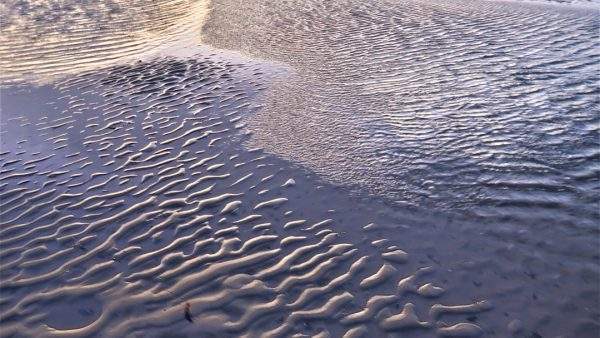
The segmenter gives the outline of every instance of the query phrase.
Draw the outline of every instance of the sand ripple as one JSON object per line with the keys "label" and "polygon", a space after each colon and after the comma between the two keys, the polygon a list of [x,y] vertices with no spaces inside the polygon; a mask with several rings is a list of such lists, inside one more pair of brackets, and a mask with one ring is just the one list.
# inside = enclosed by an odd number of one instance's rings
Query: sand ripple
{"label": "sand ripple", "polygon": [[[482,327],[465,322],[465,316],[490,309],[477,303],[442,305],[444,291],[433,278],[434,268],[410,261],[410,255],[372,233],[374,224],[356,224],[352,235],[347,221],[355,212],[342,203],[340,212],[314,202],[320,193],[303,172],[256,149],[245,150],[239,146],[247,132],[241,117],[258,109],[253,98],[264,89],[260,66],[200,57],[187,60],[166,59],[111,68],[102,74],[92,73],[64,80],[52,87],[6,87],[2,130],[3,150],[0,168],[1,218],[1,335],[33,337],[86,337],[211,336],[284,337],[302,335],[359,337],[374,329],[378,333],[400,331],[420,335],[483,334]],[[465,315],[448,317],[449,322],[439,320],[447,313]]]}
{"label": "sand ripple", "polygon": [[[269,60],[261,63],[214,50],[189,59],[153,58],[165,50],[196,50],[207,5],[200,1],[169,0],[148,2],[10,1],[1,3],[0,63],[2,82],[31,81],[53,85],[3,87],[0,132],[0,335],[10,337],[175,337],[251,337],[472,336],[543,335],[591,336],[598,331],[598,129],[597,16],[590,8],[507,1],[215,1],[202,38],[213,45]],[[412,206],[467,210],[467,217],[430,215],[423,208],[405,209],[360,204],[306,170],[242,143],[247,141],[308,165],[340,183],[360,185]],[[101,66],[103,70],[79,74]]]}

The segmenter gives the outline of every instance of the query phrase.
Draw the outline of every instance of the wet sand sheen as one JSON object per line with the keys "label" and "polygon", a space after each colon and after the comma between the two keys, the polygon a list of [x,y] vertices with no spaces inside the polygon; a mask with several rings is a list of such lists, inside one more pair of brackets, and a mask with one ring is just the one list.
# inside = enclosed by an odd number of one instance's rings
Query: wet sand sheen
{"label": "wet sand sheen", "polygon": [[[433,4],[416,1],[390,4],[389,9],[414,9],[411,21],[398,20],[402,11],[386,12],[377,4],[336,1],[324,4],[307,1],[303,11],[287,3],[214,1],[204,36],[199,35],[209,4],[197,1],[161,1],[147,8],[141,3],[99,5],[75,2],[63,8],[29,7],[30,16],[11,11],[10,18],[22,18],[3,25],[5,43],[0,48],[4,85],[1,91],[0,140],[0,337],[207,337],[526,336],[572,333],[584,338],[598,331],[594,296],[598,291],[598,264],[589,248],[592,240],[571,240],[583,231],[595,233],[588,216],[574,228],[553,228],[566,239],[557,244],[545,237],[536,241],[541,222],[524,229],[512,219],[438,213],[422,208],[407,207],[331,183],[297,163],[306,163],[306,149],[318,144],[321,157],[333,162],[342,154],[355,163],[354,174],[377,166],[356,156],[338,137],[355,131],[354,127],[327,133],[327,115],[305,115],[330,109],[345,117],[345,108],[378,107],[378,98],[409,93],[414,87],[393,78],[347,81],[346,72],[335,73],[338,66],[374,75],[395,65],[387,26],[410,27],[417,21],[439,33],[439,27],[424,18],[441,10],[462,29],[484,13],[498,14],[497,3],[470,2],[468,9],[441,1]],[[581,61],[594,50],[584,38],[591,17],[585,15],[572,45],[578,46],[574,67],[582,71],[593,65]],[[489,181],[486,186],[514,187],[518,198],[522,185],[565,193],[548,178],[537,182]],[[384,49],[371,51],[375,61],[364,68],[351,66],[371,59],[355,51],[367,40]],[[525,206],[525,212],[566,204],[550,201],[531,206],[509,194],[505,204]],[[537,26],[551,16],[563,18],[555,27],[565,28],[576,15],[550,14],[535,22],[530,37],[539,38]],[[270,60],[265,62],[197,44],[205,39],[213,45],[238,50]],[[344,31],[335,31],[331,23],[359,22],[349,45]],[[358,106],[336,86],[364,89]],[[510,15],[520,24],[536,12],[526,6]],[[248,145],[265,142],[272,152],[288,155],[290,162]],[[325,21],[333,31],[325,42],[315,32]],[[384,117],[397,125],[415,122],[396,113]],[[332,59],[322,46],[339,48],[333,40],[347,47]],[[480,60],[463,55],[459,48],[449,49],[462,63]],[[301,151],[279,148],[282,134]],[[577,87],[586,108],[588,93],[584,81]],[[421,80],[437,73],[427,66],[422,69]],[[432,56],[424,50],[408,50],[408,55]],[[420,111],[424,102],[407,102],[408,107]],[[377,125],[366,132],[391,134]],[[504,147],[506,139],[494,138],[493,147]],[[311,85],[326,83],[316,97]],[[427,132],[408,139],[413,146]],[[566,41],[556,34],[553,41],[562,46]],[[60,36],[48,43],[39,37]],[[481,106],[466,106],[474,114]],[[21,8],[12,3],[1,10]],[[366,23],[373,35],[364,35]],[[274,127],[265,135],[265,125]]]}

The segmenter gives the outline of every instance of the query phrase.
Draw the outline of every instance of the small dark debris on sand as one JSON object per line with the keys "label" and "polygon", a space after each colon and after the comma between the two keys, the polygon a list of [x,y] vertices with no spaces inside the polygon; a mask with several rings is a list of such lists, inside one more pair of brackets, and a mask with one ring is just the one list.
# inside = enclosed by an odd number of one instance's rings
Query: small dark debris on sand
{"label": "small dark debris on sand", "polygon": [[186,303],[185,306],[184,315],[186,320],[188,320],[191,324],[193,321],[190,309],[191,307],[189,303]]}

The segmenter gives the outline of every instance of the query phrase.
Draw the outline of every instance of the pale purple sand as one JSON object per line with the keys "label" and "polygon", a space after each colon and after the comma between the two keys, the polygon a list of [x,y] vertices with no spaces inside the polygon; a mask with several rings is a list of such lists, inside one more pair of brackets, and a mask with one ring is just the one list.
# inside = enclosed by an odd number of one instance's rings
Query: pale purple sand
{"label": "pale purple sand", "polygon": [[2,5],[0,124],[0,337],[422,337],[455,336],[524,337],[595,337],[599,335],[599,270],[598,205],[600,148],[598,137],[598,6],[594,3],[569,5],[540,2],[448,1],[168,1],[142,2],[9,2]]}

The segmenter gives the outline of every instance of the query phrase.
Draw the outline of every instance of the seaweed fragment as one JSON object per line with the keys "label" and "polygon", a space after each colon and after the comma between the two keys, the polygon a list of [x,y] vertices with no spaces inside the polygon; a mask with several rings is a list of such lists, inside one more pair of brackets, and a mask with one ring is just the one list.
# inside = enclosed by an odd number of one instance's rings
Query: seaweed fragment
{"label": "seaweed fragment", "polygon": [[185,306],[184,315],[185,319],[189,321],[191,324],[193,321],[193,320],[190,309],[191,309],[191,307],[189,303],[186,303]]}

